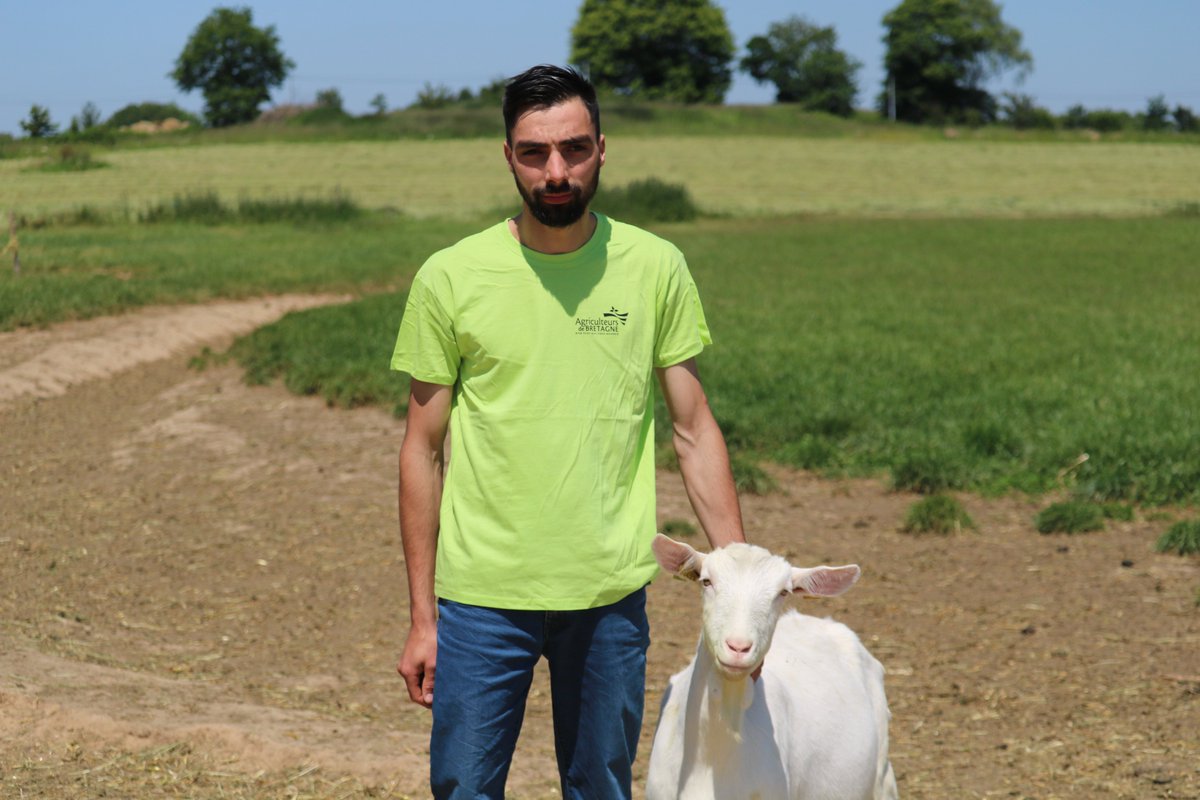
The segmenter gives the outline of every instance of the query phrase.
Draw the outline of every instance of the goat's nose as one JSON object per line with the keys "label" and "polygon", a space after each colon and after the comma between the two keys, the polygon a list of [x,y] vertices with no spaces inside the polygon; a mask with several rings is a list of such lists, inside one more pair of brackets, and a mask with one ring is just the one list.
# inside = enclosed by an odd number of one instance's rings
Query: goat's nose
{"label": "goat's nose", "polygon": [[732,652],[740,654],[745,654],[749,653],[753,645],[752,641],[747,639],[731,638],[726,638],[725,643],[726,647]]}

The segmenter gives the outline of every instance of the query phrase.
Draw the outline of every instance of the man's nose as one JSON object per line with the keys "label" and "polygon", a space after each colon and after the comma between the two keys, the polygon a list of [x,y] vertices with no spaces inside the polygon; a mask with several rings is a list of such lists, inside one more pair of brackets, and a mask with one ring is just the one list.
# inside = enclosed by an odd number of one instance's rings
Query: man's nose
{"label": "man's nose", "polygon": [[560,183],[568,178],[566,159],[556,150],[552,150],[550,153],[546,163],[546,178],[548,183]]}

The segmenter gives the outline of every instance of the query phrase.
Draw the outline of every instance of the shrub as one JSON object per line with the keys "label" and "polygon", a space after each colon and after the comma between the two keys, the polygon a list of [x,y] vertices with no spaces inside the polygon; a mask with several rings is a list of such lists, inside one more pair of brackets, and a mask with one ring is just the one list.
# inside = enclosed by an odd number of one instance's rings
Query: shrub
{"label": "shrub", "polygon": [[440,84],[435,86],[427,81],[418,93],[413,107],[427,109],[439,109],[447,107],[455,103],[458,96],[447,86]]}
{"label": "shrub", "polygon": [[1102,505],[1102,512],[1105,518],[1121,521],[1132,521],[1134,517],[1134,506],[1127,504],[1110,502]]}
{"label": "shrub", "polygon": [[339,90],[332,87],[328,89],[318,91],[316,95],[316,104],[318,107],[331,109],[339,111],[344,111],[344,102]]}
{"label": "shrub", "polygon": [[363,211],[349,196],[336,192],[328,198],[242,198],[236,206],[227,206],[213,190],[175,196],[171,201],[159,203],[150,207],[139,216],[140,221],[148,223],[167,222],[189,222],[212,225],[234,222],[259,223],[291,222],[296,223],[345,222],[359,217]]}
{"label": "shrub", "polygon": [[681,184],[672,184],[653,177],[631,182],[623,187],[601,188],[592,206],[604,213],[617,219],[634,223],[691,221],[699,215],[699,210],[686,187]]}
{"label": "shrub", "polygon": [[1053,114],[1045,108],[1036,105],[1035,100],[1030,95],[1011,93],[1004,93],[1004,102],[1001,107],[1002,120],[1007,124],[1018,130],[1031,129],[1054,129],[1057,123]]}
{"label": "shrub", "polygon": [[198,126],[201,122],[200,118],[172,103],[142,102],[144,103],[130,104],[118,110],[107,120],[106,125],[113,127],[125,127],[141,121],[161,122],[169,118],[173,118],[188,122]]}
{"label": "shrub", "polygon": [[1035,519],[1036,528],[1041,533],[1077,533],[1101,530],[1104,526],[1103,509],[1095,504],[1081,501],[1067,501],[1053,504],[1042,510]]}
{"label": "shrub", "polygon": [[34,168],[39,171],[52,172],[75,172],[108,167],[107,163],[93,158],[88,150],[68,144],[62,146],[52,157],[42,162]]}
{"label": "shrub", "polygon": [[935,533],[944,535],[959,532],[964,528],[972,529],[976,526],[959,501],[949,495],[935,494],[913,504],[908,510],[902,530],[911,533]]}
{"label": "shrub", "polygon": [[1063,126],[1069,129],[1090,129],[1100,132],[1115,132],[1134,126],[1134,117],[1127,112],[1108,109],[1101,109],[1087,110],[1081,105],[1071,106],[1063,118]]}
{"label": "shrub", "polygon": [[237,216],[240,221],[257,223],[280,222],[309,223],[316,222],[345,222],[359,217],[363,210],[348,196],[337,191],[328,198],[283,198],[243,199],[239,201],[237,208]]}
{"label": "shrub", "polygon": [[177,195],[168,202],[161,202],[146,209],[139,217],[140,221],[148,223],[167,222],[196,222],[204,224],[220,224],[230,220],[233,214],[221,201],[216,192],[208,191]]}
{"label": "shrub", "polygon": [[1155,545],[1155,550],[1160,553],[1175,551],[1181,555],[1200,553],[1200,519],[1179,521],[1159,537]]}

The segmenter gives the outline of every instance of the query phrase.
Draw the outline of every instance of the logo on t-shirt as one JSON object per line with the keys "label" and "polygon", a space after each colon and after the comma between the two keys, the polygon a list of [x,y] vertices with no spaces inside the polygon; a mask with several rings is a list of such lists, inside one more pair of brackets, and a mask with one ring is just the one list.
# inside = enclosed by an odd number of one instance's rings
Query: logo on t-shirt
{"label": "logo on t-shirt", "polygon": [[583,334],[588,335],[618,335],[622,327],[626,325],[629,316],[629,312],[621,312],[615,306],[611,308],[600,317],[577,317],[575,321],[577,335]]}

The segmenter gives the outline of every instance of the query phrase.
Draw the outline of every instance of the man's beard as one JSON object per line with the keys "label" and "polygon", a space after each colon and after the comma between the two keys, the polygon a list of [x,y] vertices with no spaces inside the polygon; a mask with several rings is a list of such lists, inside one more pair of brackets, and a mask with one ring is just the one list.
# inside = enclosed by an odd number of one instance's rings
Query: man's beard
{"label": "man's beard", "polygon": [[[514,173],[514,180],[521,196],[534,218],[548,227],[561,228],[570,226],[582,218],[598,189],[600,176],[600,168],[598,164],[591,180],[586,186],[572,183],[568,180],[560,184],[547,184],[545,187],[534,189],[531,197]],[[566,203],[552,204],[544,202],[544,196],[547,192],[558,193],[570,189],[572,199]]]}

